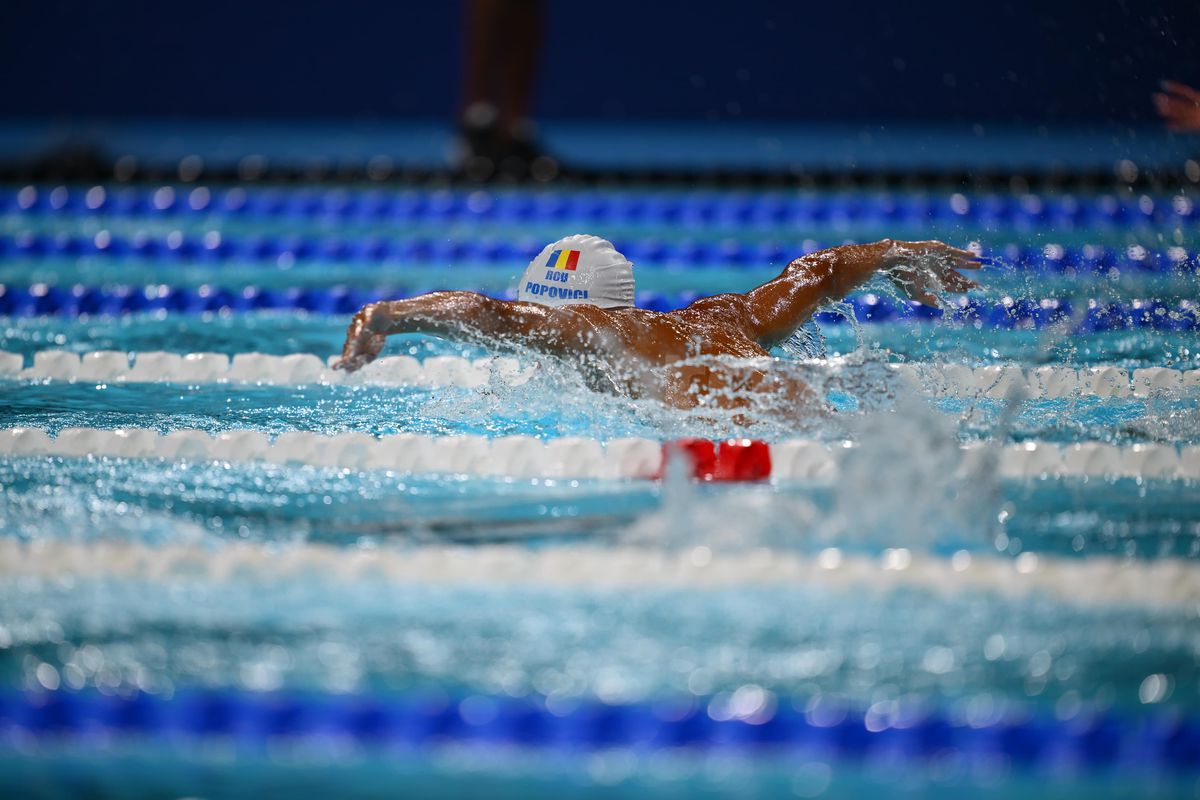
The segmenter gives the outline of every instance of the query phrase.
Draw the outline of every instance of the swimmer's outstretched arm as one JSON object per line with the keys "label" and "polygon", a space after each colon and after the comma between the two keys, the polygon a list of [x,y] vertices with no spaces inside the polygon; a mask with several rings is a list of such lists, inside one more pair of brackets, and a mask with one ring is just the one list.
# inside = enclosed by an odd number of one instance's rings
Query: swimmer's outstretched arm
{"label": "swimmer's outstretched arm", "polygon": [[376,358],[384,346],[387,336],[402,333],[423,333],[469,343],[520,344],[545,352],[557,353],[565,349],[574,331],[562,329],[569,322],[551,314],[552,308],[533,303],[497,300],[474,292],[440,291],[406,299],[368,304],[356,313],[348,329],[341,360],[335,363],[334,368],[355,371]]}
{"label": "swimmer's outstretched arm", "polygon": [[884,240],[870,244],[841,246],[813,253],[792,261],[778,277],[746,293],[752,335],[766,349],[783,342],[825,302],[841,298],[865,282],[877,272],[884,271],[911,298],[927,305],[935,305],[939,291],[962,292],[978,285],[955,270],[979,268],[980,264],[975,254],[937,241],[909,242]]}

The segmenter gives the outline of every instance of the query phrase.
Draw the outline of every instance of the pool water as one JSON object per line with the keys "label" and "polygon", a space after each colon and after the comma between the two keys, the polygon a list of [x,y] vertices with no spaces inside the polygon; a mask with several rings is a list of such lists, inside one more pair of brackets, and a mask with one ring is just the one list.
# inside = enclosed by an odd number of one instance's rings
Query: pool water
{"label": "pool water", "polygon": [[[312,785],[311,764],[335,760],[339,794],[372,796],[400,783],[452,794],[489,784],[510,792],[865,795],[894,790],[1024,792],[1043,783],[1086,797],[1194,791],[1200,757],[1199,507],[1194,477],[1010,476],[964,458],[959,444],[1108,442],[1120,447],[1200,445],[1196,386],[1139,396],[983,397],[899,382],[886,363],[1200,369],[1193,206],[1186,195],[991,194],[717,190],[370,190],[326,185],[270,188],[0,186],[0,349],[31,359],[40,350],[336,354],[355,299],[453,287],[503,295],[542,243],[581,230],[611,237],[635,260],[642,303],[671,308],[697,295],[748,289],[820,244],[890,237],[975,242],[992,257],[967,313],[919,314],[877,284],[819,318],[835,368],[796,364],[837,410],[804,424],[760,420],[751,436],[856,443],[838,479],[697,486],[670,474],[664,481],[482,477],[242,462],[0,455],[0,734],[9,737],[0,784],[68,795],[78,788],[185,792],[197,775],[277,789]],[[479,388],[0,380],[0,428],[72,428],[506,436],[675,439],[744,436],[736,420],[590,392],[568,366],[544,361],[529,382]],[[456,720],[421,734],[365,733],[328,709],[348,701],[409,704],[416,697]],[[197,694],[242,708],[298,696],[303,712],[259,729],[228,709],[206,728],[179,711]],[[409,335],[390,341],[386,354],[481,357],[480,349]],[[579,725],[610,712],[624,721],[585,741],[544,733],[552,720]],[[769,744],[721,739],[732,722],[790,732]],[[688,739],[638,738],[653,726],[696,723]],[[492,730],[512,702],[543,722]],[[919,745],[870,736],[912,729]]]}

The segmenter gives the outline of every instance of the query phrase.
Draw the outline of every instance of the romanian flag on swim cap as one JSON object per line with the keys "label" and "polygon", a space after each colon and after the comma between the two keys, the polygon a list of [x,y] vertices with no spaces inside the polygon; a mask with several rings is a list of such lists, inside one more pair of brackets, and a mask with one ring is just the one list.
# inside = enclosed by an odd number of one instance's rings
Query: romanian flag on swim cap
{"label": "romanian flag on swim cap", "polygon": [[575,271],[581,251],[577,250],[556,250],[551,253],[546,264],[546,268],[563,269]]}

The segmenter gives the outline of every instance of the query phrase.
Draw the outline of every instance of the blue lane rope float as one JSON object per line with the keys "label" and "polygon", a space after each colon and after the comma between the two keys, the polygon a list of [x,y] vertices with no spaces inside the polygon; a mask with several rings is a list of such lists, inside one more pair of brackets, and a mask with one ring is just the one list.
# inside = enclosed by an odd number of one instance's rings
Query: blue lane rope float
{"label": "blue lane rope float", "polygon": [[[237,289],[206,285],[198,287],[146,286],[17,286],[0,284],[0,316],[109,316],[159,312],[189,314],[226,311],[299,310],[317,314],[351,314],[367,303],[418,295],[425,289],[332,287],[273,289],[250,287]],[[857,321],[864,323],[905,322],[935,320],[999,329],[1038,328],[1056,324],[1072,324],[1078,333],[1141,329],[1168,331],[1195,331],[1200,315],[1197,304],[1187,300],[1171,303],[1155,300],[1112,302],[1096,300],[1072,301],[1054,298],[1038,300],[1006,298],[997,302],[964,296],[948,311],[870,294],[853,295],[850,304]],[[668,311],[686,306],[698,296],[695,292],[676,293],[638,292],[637,305],[654,311]],[[847,321],[840,313],[820,312],[814,318],[823,325],[836,325]],[[512,300],[512,291],[494,296]]]}
{"label": "blue lane rope float", "polygon": [[[43,259],[84,257],[143,258],[172,264],[190,262],[213,264],[252,262],[267,265],[290,265],[316,261],[392,267],[398,264],[445,265],[468,263],[475,265],[495,264],[506,267],[535,257],[544,243],[526,236],[510,241],[487,236],[473,239],[412,237],[392,238],[370,235],[357,238],[284,234],[238,236],[213,233],[122,236],[106,231],[90,236],[20,231],[0,236],[0,257]],[[1159,250],[1138,246],[1119,248],[1098,245],[1066,246],[1057,244],[1023,245],[1010,243],[985,248],[984,254],[995,263],[1031,271],[1066,274],[1161,273],[1175,271],[1197,272],[1197,255],[1180,246]],[[752,269],[782,265],[792,258],[833,244],[812,242],[787,246],[777,241],[695,240],[667,241],[649,238],[618,240],[613,244],[635,263],[657,267],[699,269]]]}
{"label": "blue lane rope float", "polygon": [[722,696],[612,706],[593,700],[551,704],[542,699],[499,696],[446,697],[414,695],[354,696],[290,693],[251,693],[232,690],[183,690],[170,697],[138,692],[128,696],[61,691],[0,694],[0,728],[55,740],[102,735],[233,738],[242,748],[253,749],[278,740],[341,736],[366,746],[419,748],[456,743],[524,747],[555,752],[583,752],[621,747],[646,751],[683,747],[707,752],[775,753],[787,750],[817,750],[849,761],[887,752],[916,762],[954,751],[973,756],[1005,756],[1023,767],[1052,769],[1077,763],[1100,769],[1136,769],[1191,774],[1200,769],[1200,719],[1168,710],[1133,720],[1109,712],[1065,721],[1040,716],[959,723],[942,715],[898,712],[884,715],[793,702],[764,693],[764,703],[743,712]]}
{"label": "blue lane rope float", "polygon": [[212,214],[261,219],[326,218],[403,222],[490,221],[519,223],[572,221],[596,224],[668,224],[676,227],[733,224],[742,226],[826,224],[830,223],[899,224],[939,222],[1002,226],[1049,225],[1061,230],[1189,223],[1198,215],[1187,195],[1047,194],[866,192],[801,193],[728,191],[660,192],[603,191],[567,192],[436,190],[383,191],[336,188],[210,188],[203,186],[28,186],[0,190],[0,213],[30,215],[166,216]]}

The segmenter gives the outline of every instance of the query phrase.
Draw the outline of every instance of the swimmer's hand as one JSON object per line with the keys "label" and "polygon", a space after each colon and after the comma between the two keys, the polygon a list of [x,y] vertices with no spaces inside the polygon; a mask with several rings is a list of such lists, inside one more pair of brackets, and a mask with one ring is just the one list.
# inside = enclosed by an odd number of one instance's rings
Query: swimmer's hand
{"label": "swimmer's hand", "polygon": [[939,241],[927,241],[913,242],[893,241],[878,269],[888,276],[902,292],[911,299],[928,306],[936,306],[941,293],[961,293],[977,287],[977,283],[961,274],[956,270],[977,269],[981,266],[979,257],[970,251],[953,247]]}
{"label": "swimmer's hand", "polygon": [[377,331],[379,320],[376,306],[371,304],[365,306],[356,313],[348,328],[341,359],[333,364],[333,369],[354,372],[377,357],[386,343],[386,335]]}

